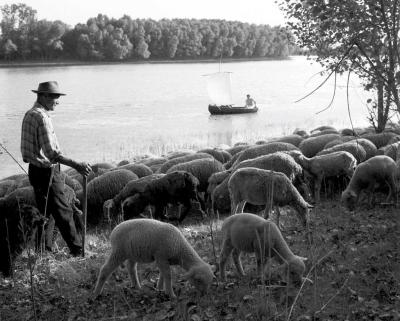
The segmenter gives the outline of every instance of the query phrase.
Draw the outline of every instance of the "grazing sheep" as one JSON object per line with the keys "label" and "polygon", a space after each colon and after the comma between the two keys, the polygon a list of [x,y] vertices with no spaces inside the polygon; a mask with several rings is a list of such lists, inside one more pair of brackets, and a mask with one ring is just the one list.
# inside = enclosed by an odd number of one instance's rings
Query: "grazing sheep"
{"label": "grazing sheep", "polygon": [[389,141],[396,136],[398,136],[394,133],[390,132],[383,132],[381,133],[369,133],[361,135],[361,138],[364,138],[370,140],[378,149],[388,144]]}
{"label": "grazing sheep", "polygon": [[[28,186],[26,187],[22,187],[15,190],[4,198],[0,198],[0,212],[7,217],[19,217],[19,210],[22,206],[27,205],[37,208],[37,206],[34,191],[32,186]],[[82,212],[78,209],[79,201],[76,197],[75,192],[68,185],[64,185],[64,192],[67,201],[72,209],[74,222],[78,233],[81,233],[83,229],[83,223]],[[45,242],[48,249],[52,248],[54,240],[54,229],[55,223],[54,218],[50,216],[45,228]],[[40,240],[38,239],[36,244],[38,248]],[[39,239],[42,234],[40,232]]]}
{"label": "grazing sheep", "polygon": [[229,161],[232,157],[232,155],[228,152],[224,150],[215,148],[205,148],[207,149],[202,149],[197,152],[198,153],[207,153],[214,157],[216,160],[222,163],[225,163]]}
{"label": "grazing sheep", "polygon": [[153,171],[147,165],[140,163],[130,163],[125,165],[117,167],[117,168],[111,170],[124,169],[125,169],[129,170],[138,176],[138,178],[140,178],[153,174]]}
{"label": "grazing sheep", "polygon": [[355,140],[337,145],[327,149],[322,150],[316,154],[317,156],[329,154],[339,151],[346,151],[352,154],[356,159],[358,163],[360,163],[366,160],[366,152],[363,146]]}
{"label": "grazing sheep", "polygon": [[225,219],[222,225],[222,251],[221,249],[219,268],[222,281],[226,281],[225,272],[225,267],[227,260],[232,252],[233,261],[240,276],[244,276],[244,273],[240,258],[240,252],[255,253],[257,261],[257,268],[259,276],[262,272],[268,258],[275,257],[289,273],[283,273],[289,276],[288,284],[290,282],[296,285],[300,285],[305,271],[304,258],[294,255],[287,244],[277,226],[272,222],[256,215],[248,213],[241,213],[229,217]]}
{"label": "grazing sheep", "polygon": [[251,146],[247,144],[243,144],[245,145],[239,145],[226,149],[226,151],[230,153],[233,156],[238,153],[248,148],[249,147]]}
{"label": "grazing sheep", "polygon": [[188,162],[197,159],[210,158],[214,159],[213,156],[207,153],[193,153],[188,155],[174,158],[169,160],[163,164],[161,166],[157,172],[166,174],[168,170],[173,166],[182,163]]}
{"label": "grazing sheep", "polygon": [[231,173],[231,171],[225,170],[224,171],[218,172],[213,173],[209,178],[208,181],[208,186],[207,191],[208,195],[211,195],[215,188],[227,178]]}
{"label": "grazing sheep", "polygon": [[205,193],[204,199],[206,200],[208,199],[208,195],[207,191],[208,187],[208,180],[211,175],[222,171],[225,169],[222,163],[213,158],[205,158],[201,159],[198,159],[183,163],[177,164],[168,169],[167,173],[175,171],[186,171],[194,175],[198,179],[199,183],[197,190],[202,193]]}
{"label": "grazing sheep", "polygon": [[215,187],[211,194],[211,206],[213,213],[230,213],[231,211],[231,203],[228,186],[228,183],[230,175],[228,175],[222,182]]}
{"label": "grazing sheep", "polygon": [[397,161],[397,155],[400,149],[400,142],[396,142],[382,147],[379,149],[379,153],[382,155],[384,155],[388,156],[394,160],[395,161]]}
{"label": "grazing sheep", "polygon": [[289,143],[297,147],[300,145],[300,144],[304,139],[305,138],[300,135],[296,134],[292,134],[292,135],[285,136],[277,138],[272,139],[270,142],[282,142]]}
{"label": "grazing sheep", "polygon": [[0,197],[3,197],[18,188],[18,183],[14,180],[9,179],[5,179],[5,180],[0,181]]}
{"label": "grazing sheep", "polygon": [[369,206],[371,206],[372,200],[371,194],[372,194],[376,184],[388,185],[389,191],[386,202],[395,195],[397,190],[395,181],[396,173],[396,162],[388,156],[382,155],[373,157],[356,167],[355,171],[346,189],[342,194],[341,200],[344,206],[350,210],[354,210],[357,202],[362,191],[366,190],[369,195]]}
{"label": "grazing sheep", "polygon": [[248,159],[252,159],[260,156],[265,155],[271,154],[280,151],[297,150],[299,149],[295,146],[291,144],[282,142],[271,142],[266,144],[255,146],[249,147],[249,148],[241,152],[239,156],[236,160],[234,164],[232,164],[232,167],[234,167],[239,163],[243,161]]}
{"label": "grazing sheep", "polygon": [[160,275],[157,286],[159,290],[163,290],[172,298],[176,298],[172,286],[171,272],[170,265],[178,265],[187,271],[184,278],[190,281],[194,287],[203,294],[208,290],[214,277],[210,265],[203,261],[186,239],[178,228],[170,224],[150,219],[136,219],[123,222],[114,228],[110,236],[111,248],[111,253],[104,265],[101,268],[94,292],[94,298],[100,294],[107,279],[114,270],[125,261],[127,261],[127,266],[131,279],[132,285],[140,289],[141,287],[137,272],[137,263],[148,263],[155,262],[160,271]]}
{"label": "grazing sheep", "polygon": [[169,204],[176,204],[180,203],[184,205],[185,209],[178,219],[179,223],[183,220],[192,207],[191,201],[196,201],[200,203],[203,210],[205,209],[204,202],[199,198],[197,189],[199,182],[197,178],[193,176],[193,174],[183,171],[176,171],[168,173],[162,177],[149,182],[145,187],[144,191],[138,193],[133,196],[129,197],[122,203],[122,207],[124,215],[124,220],[131,219],[140,215],[148,205],[152,205],[155,207],[154,218],[159,219],[164,219],[168,218],[164,214],[165,207]]}
{"label": "grazing sheep", "polygon": [[299,218],[304,226],[307,226],[309,208],[313,208],[303,198],[286,175],[282,173],[272,171],[248,167],[239,169],[232,174],[228,182],[228,187],[231,200],[231,210],[232,214],[242,212],[246,201],[255,205],[265,205],[267,214],[272,205],[282,206],[289,205],[295,208]]}
{"label": "grazing sheep", "polygon": [[118,194],[112,199],[105,201],[103,205],[103,214],[106,221],[110,222],[112,218],[117,218],[121,213],[121,203],[126,199],[131,196],[135,195],[136,193],[143,192],[148,183],[156,179],[163,177],[166,174],[153,174],[151,175],[145,176],[136,180],[132,180],[128,182]]}
{"label": "grazing sheep", "polygon": [[321,185],[324,178],[333,177],[344,175],[350,179],[351,179],[357,164],[357,161],[353,155],[345,151],[338,151],[325,155],[315,156],[311,158],[308,158],[301,154],[296,158],[298,162],[303,168],[306,172],[310,174],[313,179],[314,187],[314,197],[316,202],[320,202],[320,195]]}
{"label": "grazing sheep", "polygon": [[2,210],[0,216],[0,271],[5,278],[13,275],[13,263],[18,256],[35,237],[38,230],[42,229],[46,221],[44,216],[40,214],[36,207],[28,205],[22,205],[14,212],[7,212]]}
{"label": "grazing sheep", "polygon": [[[102,216],[103,205],[106,200],[111,199],[119,193],[129,181],[138,179],[137,175],[130,171],[125,169],[116,169],[118,170],[109,171],[100,176],[97,177],[88,183],[87,188],[87,222],[94,225],[100,223]],[[82,204],[83,197],[82,192],[78,192],[77,195]]]}
{"label": "grazing sheep", "polygon": [[323,135],[314,137],[310,137],[305,139],[300,143],[299,148],[302,153],[307,157],[311,157],[315,156],[318,152],[322,150],[327,143],[333,140],[341,138],[340,137],[340,135],[336,134],[325,134],[327,135]]}

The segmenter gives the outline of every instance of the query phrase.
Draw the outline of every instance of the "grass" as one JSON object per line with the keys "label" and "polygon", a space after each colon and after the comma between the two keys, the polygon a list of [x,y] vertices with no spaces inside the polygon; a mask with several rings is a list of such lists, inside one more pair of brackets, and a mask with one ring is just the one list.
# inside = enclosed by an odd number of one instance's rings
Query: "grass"
{"label": "grass", "polygon": [[[312,231],[314,242],[311,246],[306,240],[305,233],[298,228],[300,224],[293,213],[289,212],[280,219],[284,226],[283,234],[294,253],[308,258],[307,265],[308,276],[314,283],[305,282],[301,290],[283,287],[277,275],[272,275],[272,280],[262,283],[260,276],[256,274],[255,255],[241,255],[246,276],[239,280],[231,263],[227,265],[227,282],[214,281],[208,295],[200,297],[196,291],[181,278],[183,271],[179,268],[174,268],[174,290],[178,297],[175,301],[155,290],[158,273],[153,263],[139,265],[139,273],[143,288],[139,290],[132,289],[126,269],[120,268],[109,278],[100,297],[96,301],[90,298],[100,267],[104,262],[109,250],[108,238],[110,227],[102,229],[88,229],[87,248],[94,254],[85,258],[72,258],[68,256],[65,246],[60,236],[57,241],[58,250],[53,254],[46,254],[37,257],[33,277],[37,319],[42,320],[277,320],[400,320],[400,255],[399,210],[393,207],[362,208],[354,213],[342,211],[337,200],[324,200],[312,211]],[[0,279],[0,320],[34,320],[29,279],[28,257],[23,255],[16,261],[16,271],[14,279]],[[221,247],[220,227],[224,216],[212,220],[200,218],[193,213],[180,228],[202,258],[215,266]]]}

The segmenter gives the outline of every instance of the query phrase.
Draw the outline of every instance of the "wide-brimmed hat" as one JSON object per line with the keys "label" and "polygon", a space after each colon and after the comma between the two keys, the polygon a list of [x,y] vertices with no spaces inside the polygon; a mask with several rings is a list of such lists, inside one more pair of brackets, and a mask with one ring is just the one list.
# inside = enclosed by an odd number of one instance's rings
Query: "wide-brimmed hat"
{"label": "wide-brimmed hat", "polygon": [[47,82],[40,83],[37,90],[32,90],[32,92],[37,93],[53,94],[60,95],[67,95],[59,91],[58,83],[55,81],[49,81]]}

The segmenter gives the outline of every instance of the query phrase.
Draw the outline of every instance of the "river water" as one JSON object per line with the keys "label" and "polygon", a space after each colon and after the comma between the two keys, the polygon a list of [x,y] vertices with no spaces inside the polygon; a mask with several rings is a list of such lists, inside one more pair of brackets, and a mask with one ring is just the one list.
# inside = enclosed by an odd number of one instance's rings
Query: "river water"
{"label": "river water", "polygon": [[[339,128],[351,127],[348,109],[346,90],[347,76],[338,77],[334,102],[325,112],[317,113],[329,105],[334,92],[334,79],[330,80],[308,98],[295,102],[315,89],[325,78],[318,73],[323,70],[316,64],[312,64],[304,57],[293,57],[289,60],[248,62],[202,63],[117,64],[81,66],[5,68],[0,69],[0,141],[25,168],[20,155],[20,127],[24,113],[32,106],[36,96],[30,89],[36,89],[39,81],[58,80],[60,89],[68,94],[60,98],[60,103],[51,115],[57,136],[64,153],[73,158],[92,162],[103,161],[118,161],[145,153],[161,154],[171,150],[194,148],[195,149],[223,144],[231,145],[239,141],[253,141],[289,134],[297,127],[311,129],[323,124],[333,125]],[[220,71],[231,71],[233,99],[237,105],[243,105],[248,92],[256,100],[260,110],[255,114],[211,116],[207,108],[210,101],[207,94],[204,74]],[[367,126],[365,101],[371,96],[364,92],[357,78],[350,77],[349,98],[350,113],[354,126]],[[0,177],[23,172],[9,155],[2,153],[0,157]]]}

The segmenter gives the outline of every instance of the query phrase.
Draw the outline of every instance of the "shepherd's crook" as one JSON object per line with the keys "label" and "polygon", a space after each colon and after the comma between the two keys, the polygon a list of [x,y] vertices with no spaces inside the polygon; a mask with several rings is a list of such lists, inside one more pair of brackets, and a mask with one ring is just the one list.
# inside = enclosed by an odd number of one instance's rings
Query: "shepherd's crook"
{"label": "shepherd's crook", "polygon": [[83,225],[82,244],[82,257],[85,257],[85,241],[86,235],[87,215],[87,177],[85,176],[83,176],[83,200],[82,204],[83,220],[84,220]]}

